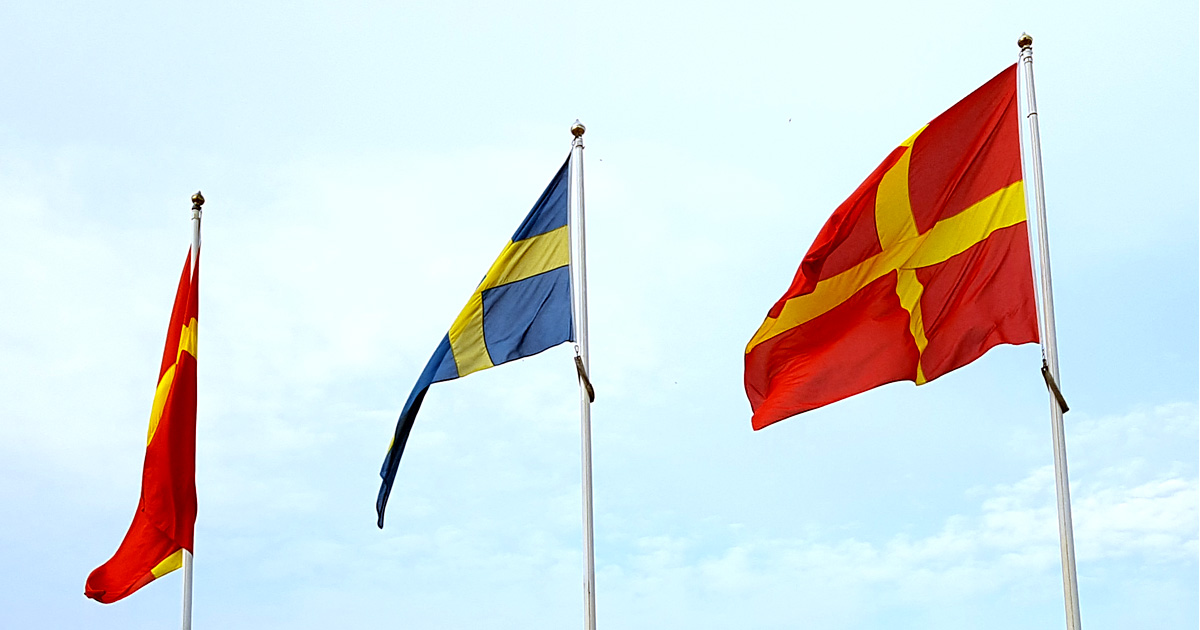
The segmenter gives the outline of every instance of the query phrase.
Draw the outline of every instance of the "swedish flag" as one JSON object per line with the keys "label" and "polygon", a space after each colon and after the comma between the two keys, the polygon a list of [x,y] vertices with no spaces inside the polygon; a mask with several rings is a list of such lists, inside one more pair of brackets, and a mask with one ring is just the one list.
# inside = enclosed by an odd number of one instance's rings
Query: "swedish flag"
{"label": "swedish flag", "polygon": [[506,362],[536,354],[561,343],[575,339],[572,321],[568,215],[569,159],[562,166],[503,250],[440,343],[418,379],[400,415],[391,445],[380,473],[382,482],[377,501],[378,527],[383,528],[384,514],[401,456],[426,392],[432,383],[450,380]]}

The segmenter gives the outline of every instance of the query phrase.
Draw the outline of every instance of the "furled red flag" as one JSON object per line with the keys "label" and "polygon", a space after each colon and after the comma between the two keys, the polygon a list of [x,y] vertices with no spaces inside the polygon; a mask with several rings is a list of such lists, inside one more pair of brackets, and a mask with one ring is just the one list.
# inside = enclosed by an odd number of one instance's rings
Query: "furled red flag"
{"label": "furled red flag", "polygon": [[786,418],[894,381],[910,380],[920,385],[977,359],[995,345],[1037,342],[1038,329],[1022,178],[1015,65],[1008,68],[929,123],[891,153],[829,219],[806,254],[791,285],[748,344],[745,359],[745,386],[753,411],[752,425],[756,430]]}
{"label": "furled red flag", "polygon": [[129,530],[113,557],[90,574],[84,587],[86,596],[102,603],[112,603],[129,595],[151,581],[182,566],[183,550],[191,552],[197,509],[195,483],[196,405],[196,364],[199,264],[198,251],[193,272],[190,250],[178,285],[150,419],[140,501]]}

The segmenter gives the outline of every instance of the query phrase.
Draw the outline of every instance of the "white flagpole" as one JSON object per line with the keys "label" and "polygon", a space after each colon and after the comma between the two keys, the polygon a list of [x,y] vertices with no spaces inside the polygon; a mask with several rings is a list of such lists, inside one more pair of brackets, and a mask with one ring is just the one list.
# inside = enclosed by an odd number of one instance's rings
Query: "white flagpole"
{"label": "white flagpole", "polygon": [[1067,629],[1080,630],[1080,612],[1078,592],[1063,415],[1068,409],[1059,386],[1059,372],[1044,192],[1039,127],[1033,76],[1032,37],[1024,33],[1018,40],[1020,65],[1025,79],[1027,134],[1030,145],[1029,155],[1032,163],[1033,189],[1032,193],[1037,219],[1042,321],[1043,374],[1050,396],[1059,533]]}
{"label": "white flagpole", "polygon": [[[182,630],[191,630],[192,610],[193,560],[192,553],[185,549],[183,553],[183,584],[182,607]],[[192,266],[191,272],[193,281],[198,267],[198,253],[200,245],[201,221],[201,208],[205,201],[199,190],[191,199],[193,203],[192,210],[192,220],[193,228],[191,252]]]}
{"label": "white flagpole", "polygon": [[183,589],[182,612],[182,630],[191,630],[192,604],[193,560],[192,554],[186,550],[183,550]]}
{"label": "white flagpole", "polygon": [[574,288],[572,305],[576,339],[576,353],[575,360],[580,387],[581,403],[581,441],[584,548],[585,562],[584,588],[585,606],[584,630],[595,630],[596,624],[592,488],[591,438],[590,405],[595,396],[589,377],[585,229],[584,213],[583,142],[584,126],[577,119],[570,129],[574,137],[570,159],[570,194],[571,254],[572,284]]}

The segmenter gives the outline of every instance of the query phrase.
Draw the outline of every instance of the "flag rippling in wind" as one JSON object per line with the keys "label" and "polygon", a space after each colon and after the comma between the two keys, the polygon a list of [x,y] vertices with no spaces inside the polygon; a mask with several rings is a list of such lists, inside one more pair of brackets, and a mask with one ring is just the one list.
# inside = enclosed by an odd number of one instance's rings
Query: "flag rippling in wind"
{"label": "flag rippling in wind", "polygon": [[887,383],[906,380],[922,384],[973,361],[998,344],[1021,344],[1039,341],[1022,177],[1015,65],[1008,68],[929,123],[892,152],[827,221],[803,259],[791,285],[748,344],[745,356],[745,386],[753,411],[752,425],[756,429]]}
{"label": "flag rippling in wind", "polygon": [[140,499],[130,528],[113,557],[90,574],[85,584],[85,595],[101,603],[111,603],[124,598],[148,583],[182,566],[184,550],[191,553],[197,511],[195,481],[196,410],[196,366],[199,269],[199,256],[197,251],[194,271],[189,250],[174,302],[149,424]]}
{"label": "flag rippling in wind", "polygon": [[385,510],[400,460],[418,411],[431,384],[454,379],[513,360],[533,355],[574,338],[571,310],[570,253],[568,219],[569,159],[560,169],[514,234],[437,347],[418,379],[399,417],[392,442],[380,473],[382,482],[377,501],[378,527],[383,528]]}

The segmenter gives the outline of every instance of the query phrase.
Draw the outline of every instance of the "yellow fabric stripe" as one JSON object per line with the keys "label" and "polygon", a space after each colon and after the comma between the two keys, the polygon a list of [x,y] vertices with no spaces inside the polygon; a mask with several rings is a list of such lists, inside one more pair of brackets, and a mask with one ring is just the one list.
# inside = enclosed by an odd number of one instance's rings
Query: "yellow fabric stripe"
{"label": "yellow fabric stripe", "polygon": [[911,206],[908,181],[913,144],[925,127],[921,128],[900,146],[909,148],[885,174],[880,181],[877,191],[874,213],[878,237],[882,250],[886,251],[902,242],[919,236]]}
{"label": "yellow fabric stripe", "polygon": [[507,244],[450,328],[448,334],[459,377],[494,366],[487,351],[484,337],[482,291],[519,281],[569,264],[569,234],[567,225],[552,231],[527,239]]}
{"label": "yellow fabric stripe", "polygon": [[459,377],[474,372],[494,366],[484,344],[482,292],[478,290],[471,297],[466,306],[453,323],[448,334],[452,351],[457,366]]}
{"label": "yellow fabric stripe", "polygon": [[478,288],[477,292],[528,278],[569,264],[569,242],[567,225],[554,230],[525,240],[509,243],[492,266]]}
{"label": "yellow fabric stripe", "polygon": [[989,237],[994,231],[1022,223],[1027,219],[1024,199],[1023,182],[1018,181],[994,193],[965,211],[939,222],[925,235],[920,247],[907,257],[903,267],[913,269],[935,265],[950,259]]}
{"label": "yellow fabric stripe", "polygon": [[1023,182],[1018,181],[1000,190],[959,214],[939,222],[928,232],[902,241],[848,270],[818,283],[813,292],[788,300],[778,318],[767,318],[747,346],[747,354],[759,344],[823,314],[840,304],[866,285],[895,270],[921,268],[941,263],[984,240],[995,231],[1026,221]]}
{"label": "yellow fabric stripe", "polygon": [[182,328],[175,363],[169,367],[160,380],[156,389],[148,428],[147,445],[151,442],[161,419],[167,397],[172,387],[176,368],[182,355],[185,351],[195,359],[197,350],[197,324],[196,319],[192,318],[189,323]]}
{"label": "yellow fabric stripe", "polygon": [[900,299],[902,307],[910,313],[910,330],[918,350],[916,384],[920,385],[926,382],[920,359],[928,343],[923,323],[923,315],[920,303],[920,299],[924,288],[918,278],[915,270],[909,269],[902,269],[898,271],[897,286],[897,294]]}
{"label": "yellow fabric stripe", "polygon": [[173,383],[176,365],[170,365],[160,380],[155,392],[150,419],[147,440],[147,446],[151,442],[161,419],[167,397]]}
{"label": "yellow fabric stripe", "polygon": [[176,362],[178,362],[180,355],[185,351],[194,358],[198,357],[197,352],[198,339],[197,330],[197,320],[193,318],[182,328]]}
{"label": "yellow fabric stripe", "polygon": [[[882,178],[878,187],[875,208],[875,216],[877,233],[882,249],[887,250],[903,242],[917,238],[919,233],[912,210],[909,192],[909,168],[912,154],[911,147],[925,126],[901,145],[910,148]],[[913,269],[899,269],[897,276],[897,293],[902,306],[910,315],[910,331],[918,350],[916,382],[922,385],[926,380],[919,360],[928,342],[924,328],[920,299],[924,289]]]}
{"label": "yellow fabric stripe", "polygon": [[182,567],[183,553],[184,549],[179,549],[150,570],[155,579],[159,578],[173,571]]}

